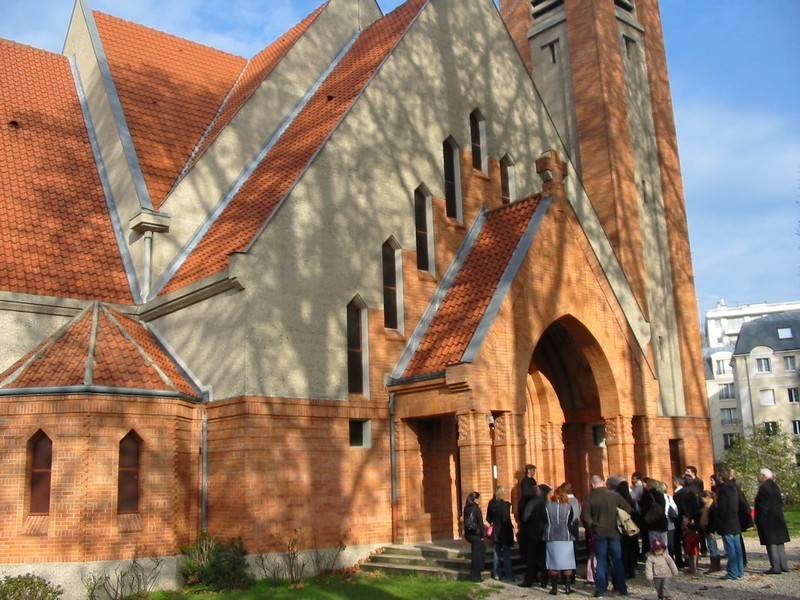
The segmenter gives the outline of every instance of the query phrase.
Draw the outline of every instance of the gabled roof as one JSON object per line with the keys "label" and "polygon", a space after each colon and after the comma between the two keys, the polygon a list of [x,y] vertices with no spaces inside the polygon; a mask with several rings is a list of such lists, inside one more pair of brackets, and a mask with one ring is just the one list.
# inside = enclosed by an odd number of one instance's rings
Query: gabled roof
{"label": "gabled roof", "polygon": [[95,302],[37,348],[0,375],[0,395],[91,393],[168,397],[180,397],[193,400],[200,400],[202,395],[190,379],[142,323],[102,304]]}
{"label": "gabled roof", "polygon": [[93,15],[114,82],[153,206],[158,209],[245,66],[246,59],[109,15],[94,10]]}
{"label": "gabled roof", "polygon": [[[748,354],[757,346],[769,347],[774,351],[800,350],[800,311],[790,311],[771,314],[745,322],[741,327],[733,354],[738,355]],[[788,337],[780,338],[778,334],[779,329],[788,331]]]}
{"label": "gabled roof", "polygon": [[233,87],[209,129],[204,135],[193,155],[191,161],[184,170],[190,168],[203,153],[261,84],[270,72],[279,64],[281,60],[320,14],[327,5],[327,1],[300,22],[264,49],[248,62],[236,83]]}
{"label": "gabled roof", "polygon": [[441,373],[449,365],[472,361],[488,331],[534,238],[539,225],[551,201],[535,195],[481,214],[471,228],[450,269],[443,279],[429,307],[411,338],[395,370],[395,380],[408,379]]}
{"label": "gabled roof", "polygon": [[88,137],[69,62],[65,57],[5,40],[0,40],[0,202],[0,290],[6,291],[130,304],[133,300]]}
{"label": "gabled roof", "polygon": [[223,270],[228,265],[230,254],[244,251],[258,234],[321,148],[428,0],[410,0],[367,27],[265,156],[241,188],[178,268],[163,291],[169,292]]}

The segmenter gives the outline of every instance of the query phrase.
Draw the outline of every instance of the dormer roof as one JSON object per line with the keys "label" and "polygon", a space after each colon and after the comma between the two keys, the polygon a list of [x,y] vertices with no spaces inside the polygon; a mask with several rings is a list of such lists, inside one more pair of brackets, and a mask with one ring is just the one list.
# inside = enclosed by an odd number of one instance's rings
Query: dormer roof
{"label": "dormer roof", "polygon": [[37,348],[25,356],[0,375],[0,395],[95,393],[141,396],[176,397],[192,400],[202,400],[202,392],[176,360],[162,345],[149,328],[137,319],[123,314],[101,303],[95,302],[83,311]]}

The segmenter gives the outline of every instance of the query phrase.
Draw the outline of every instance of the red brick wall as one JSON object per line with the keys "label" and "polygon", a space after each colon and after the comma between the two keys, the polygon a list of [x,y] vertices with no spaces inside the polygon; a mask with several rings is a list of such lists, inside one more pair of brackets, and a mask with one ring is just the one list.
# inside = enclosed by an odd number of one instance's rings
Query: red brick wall
{"label": "red brick wall", "polygon": [[[318,401],[275,398],[239,398],[208,404],[209,483],[208,528],[212,535],[223,537],[239,536],[250,553],[282,550],[279,541],[296,528],[302,528],[309,548],[334,547],[345,531],[351,529],[345,543],[351,545],[390,540],[391,534],[390,470],[388,423],[388,404],[384,401]],[[349,419],[371,420],[372,448],[349,448]]]}
{"label": "red brick wall", "polygon": [[[57,562],[102,560],[132,557],[137,548],[145,555],[174,555],[194,537],[197,513],[196,483],[198,476],[194,422],[195,406],[182,401],[146,398],[51,396],[11,398],[0,400],[0,451],[3,457],[4,471],[0,493],[0,562]],[[135,531],[121,532],[137,518],[117,515],[117,478],[119,442],[133,428],[141,438],[140,525],[134,524]],[[30,517],[28,441],[41,428],[53,442],[50,512],[48,517]]]}

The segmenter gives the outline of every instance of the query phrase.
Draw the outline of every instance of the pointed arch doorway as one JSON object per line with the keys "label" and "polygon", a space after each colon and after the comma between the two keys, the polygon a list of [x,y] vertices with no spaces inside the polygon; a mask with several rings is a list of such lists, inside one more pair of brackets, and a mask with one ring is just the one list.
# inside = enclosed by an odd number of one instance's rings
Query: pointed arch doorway
{"label": "pointed arch doorway", "polygon": [[605,425],[604,414],[616,414],[617,392],[612,371],[603,349],[585,326],[573,316],[564,316],[551,324],[542,335],[533,352],[528,372],[525,427],[528,460],[538,465],[539,481],[555,486],[564,481],[570,481],[575,497],[582,498],[589,492],[588,481],[592,474],[607,474],[609,461],[605,445]]}

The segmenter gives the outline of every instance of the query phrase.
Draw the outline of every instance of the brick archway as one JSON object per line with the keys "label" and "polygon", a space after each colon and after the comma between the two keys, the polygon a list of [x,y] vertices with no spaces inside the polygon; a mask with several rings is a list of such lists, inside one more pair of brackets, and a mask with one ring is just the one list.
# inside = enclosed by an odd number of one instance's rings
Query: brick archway
{"label": "brick archway", "polygon": [[606,446],[606,415],[620,415],[618,392],[614,376],[605,353],[595,338],[581,322],[572,316],[564,316],[554,322],[547,328],[534,349],[529,368],[528,377],[525,427],[528,444],[528,458],[537,464],[540,482],[556,485],[569,480],[577,497],[583,497],[588,491],[588,479],[594,473],[608,473],[609,455]]}

